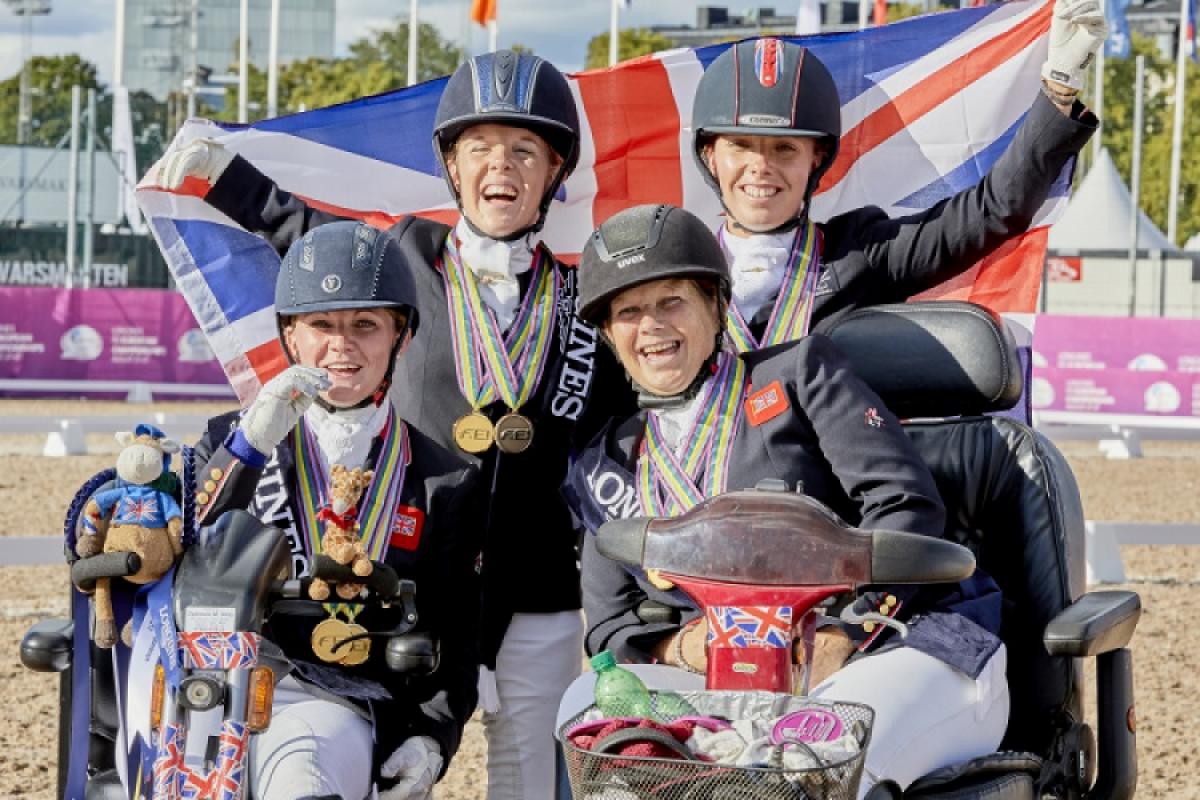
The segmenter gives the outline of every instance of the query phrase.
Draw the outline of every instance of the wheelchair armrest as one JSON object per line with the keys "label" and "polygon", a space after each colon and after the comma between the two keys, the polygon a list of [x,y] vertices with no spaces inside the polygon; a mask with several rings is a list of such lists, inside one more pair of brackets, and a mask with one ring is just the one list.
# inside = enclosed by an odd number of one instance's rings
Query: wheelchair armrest
{"label": "wheelchair armrest", "polygon": [[20,647],[20,658],[23,665],[28,669],[39,672],[62,672],[72,665],[74,621],[66,619],[45,619],[34,624],[26,633],[22,639]]}
{"label": "wheelchair armrest", "polygon": [[1047,624],[1044,634],[1044,644],[1051,655],[1082,657],[1091,657],[1123,648],[1129,643],[1141,613],[1140,596],[1135,592],[1116,590],[1087,592]]}

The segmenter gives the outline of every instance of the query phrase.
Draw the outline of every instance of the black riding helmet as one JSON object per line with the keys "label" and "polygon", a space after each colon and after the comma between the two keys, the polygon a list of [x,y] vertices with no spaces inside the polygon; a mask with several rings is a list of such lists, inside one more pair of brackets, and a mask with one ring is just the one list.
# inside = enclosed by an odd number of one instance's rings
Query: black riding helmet
{"label": "black riding helmet", "polygon": [[690,278],[715,286],[718,298],[718,328],[713,350],[690,386],[678,395],[667,397],[650,394],[631,379],[643,408],[667,408],[682,405],[695,396],[711,372],[710,368],[722,346],[725,326],[725,311],[731,298],[731,281],[729,268],[718,241],[709,228],[695,215],[681,208],[663,204],[632,207],[612,216],[593,233],[582,251],[578,274],[579,317],[599,328],[608,318],[610,301],[623,291],[656,280]]}
{"label": "black riding helmet", "polygon": [[[322,311],[377,308],[395,309],[404,316],[384,379],[378,390],[355,407],[381,402],[389,386],[397,354],[407,334],[416,332],[418,320],[417,293],[411,270],[396,238],[365,223],[352,221],[338,221],[316,227],[292,244],[282,260],[275,287],[275,310],[280,339],[289,363],[295,363],[282,334],[291,316]],[[330,410],[335,410],[318,397],[318,402]]]}
{"label": "black riding helmet", "polygon": [[[447,183],[461,212],[461,199],[451,180],[446,161],[448,152],[465,129],[474,125],[492,123],[527,129],[541,137],[562,158],[562,165],[543,196],[537,222],[529,228],[509,235],[505,240],[513,240],[541,229],[553,198],[562,182],[575,168],[579,157],[580,123],[575,101],[565,76],[550,63],[534,55],[502,50],[471,58],[454,72],[443,90],[436,114],[433,143]],[[482,235],[467,218],[467,224]]]}
{"label": "black riding helmet", "polygon": [[797,218],[781,226],[775,232],[793,228],[803,218],[820,179],[836,158],[841,132],[840,99],[832,76],[824,64],[805,47],[777,39],[766,38],[735,43],[714,61],[701,78],[694,101],[692,118],[693,154],[701,173],[720,198],[721,188],[704,159],[703,150],[718,135],[798,136],[820,139],[828,154],[810,176],[804,199],[804,206]]}

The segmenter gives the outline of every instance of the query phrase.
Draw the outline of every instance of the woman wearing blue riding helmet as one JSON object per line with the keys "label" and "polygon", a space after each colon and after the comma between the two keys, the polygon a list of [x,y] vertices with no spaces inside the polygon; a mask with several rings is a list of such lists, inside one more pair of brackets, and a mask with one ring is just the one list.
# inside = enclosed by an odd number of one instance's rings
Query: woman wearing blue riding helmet
{"label": "woman wearing blue riding helmet", "polygon": [[[397,674],[385,664],[384,647],[367,645],[338,654],[327,645],[338,636],[395,630],[404,607],[379,608],[355,603],[356,593],[342,585],[328,604],[304,603],[277,606],[264,627],[264,636],[282,651],[287,673],[276,689],[270,725],[250,740],[249,796],[259,800],[336,797],[351,800],[369,797],[376,780],[383,800],[425,800],[459,746],[463,727],[476,705],[478,583],[475,567],[478,472],[406,423],[395,411],[387,393],[394,366],[417,328],[418,302],[411,270],[393,237],[358,222],[339,222],[314,230],[297,241],[284,257],[276,284],[275,303],[281,341],[291,366],[265,384],[247,410],[213,418],[195,451],[202,483],[197,486],[198,524],[209,525],[229,509],[242,509],[288,532],[293,578],[309,574],[327,526],[346,518],[357,521],[366,552],[416,584],[418,627],[439,642],[440,662],[431,675]],[[347,510],[338,505],[341,475],[350,475],[361,497]]]}
{"label": "woman wearing blue riding helmet", "polygon": [[[538,237],[559,186],[578,162],[580,122],[569,83],[550,63],[532,55],[501,51],[471,58],[448,79],[438,107],[432,142],[462,217],[453,229],[425,219],[405,218],[390,229],[413,265],[422,313],[422,334],[398,363],[392,395],[402,416],[417,428],[479,467],[491,488],[482,533],[481,703],[488,742],[488,795],[491,800],[540,800],[554,795],[554,720],[559,695],[581,670],[582,636],[576,539],[570,514],[558,492],[573,449],[629,400],[620,393],[597,399],[593,386],[613,384],[621,373],[610,353],[597,345],[595,330],[577,317],[575,269],[558,262]],[[281,249],[306,231],[337,218],[308,207],[245,161],[211,142],[196,142],[168,158],[157,178],[163,188],[176,188],[187,175],[205,176],[213,185],[205,200]]]}
{"label": "woman wearing blue riding helmet", "polygon": [[811,204],[819,183],[837,157],[842,130],[839,92],[827,67],[806,47],[772,38],[739,42],[724,52],[706,70],[698,86],[692,113],[693,152],[697,165],[726,210],[718,237],[732,271],[733,299],[729,312],[730,334],[742,351],[796,338],[861,306],[903,301],[961,273],[1028,228],[1068,160],[1077,154],[1099,125],[1096,117],[1075,99],[1093,54],[1105,39],[1107,29],[1100,0],[1057,0],[1051,25],[1049,54],[1043,70],[1044,86],[1008,148],[980,183],[911,216],[890,218],[876,206],[852,210],[820,223],[813,219]]}

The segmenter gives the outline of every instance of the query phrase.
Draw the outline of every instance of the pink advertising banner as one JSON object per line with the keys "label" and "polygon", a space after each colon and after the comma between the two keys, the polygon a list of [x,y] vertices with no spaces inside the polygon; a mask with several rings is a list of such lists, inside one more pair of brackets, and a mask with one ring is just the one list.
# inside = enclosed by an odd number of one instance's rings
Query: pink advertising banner
{"label": "pink advertising banner", "polygon": [[1182,417],[1200,417],[1200,320],[1145,318],[1038,315],[1034,331],[1032,404],[1035,410]]}
{"label": "pink advertising banner", "polygon": [[126,381],[165,383],[227,385],[227,380],[183,298],[175,291],[146,289],[72,289],[0,286],[0,380],[12,379],[35,380]]}

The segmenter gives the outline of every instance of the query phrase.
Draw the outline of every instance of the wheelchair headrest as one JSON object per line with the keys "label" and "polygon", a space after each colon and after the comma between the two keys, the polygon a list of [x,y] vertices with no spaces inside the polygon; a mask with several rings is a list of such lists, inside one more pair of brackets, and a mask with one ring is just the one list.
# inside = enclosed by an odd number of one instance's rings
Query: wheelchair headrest
{"label": "wheelchair headrest", "polygon": [[907,418],[970,415],[1009,409],[1018,402],[1023,392],[1023,373],[1012,336],[998,315],[981,306],[969,302],[939,301],[886,305],[864,308],[846,315],[827,333],[834,343],[847,355],[856,373],[872,387],[898,417]]}

